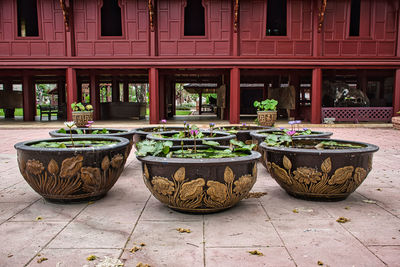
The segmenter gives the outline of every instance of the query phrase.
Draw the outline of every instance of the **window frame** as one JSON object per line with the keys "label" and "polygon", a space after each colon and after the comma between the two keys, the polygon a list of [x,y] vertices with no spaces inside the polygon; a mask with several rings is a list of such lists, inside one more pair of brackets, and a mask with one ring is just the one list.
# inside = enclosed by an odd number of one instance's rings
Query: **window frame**
{"label": "window frame", "polygon": [[102,23],[101,8],[103,7],[104,1],[105,0],[98,0],[98,39],[101,40],[113,40],[117,39],[118,40],[122,40],[126,39],[125,20],[125,7],[126,5],[124,1],[120,0],[117,1],[119,8],[120,6],[121,12],[121,35],[109,36],[103,36],[102,33],[102,28],[101,30]]}
{"label": "window frame", "polygon": [[181,34],[180,34],[182,39],[208,39],[209,37],[209,32],[208,28],[209,23],[208,16],[208,4],[203,0],[201,0],[201,3],[204,9],[204,35],[186,35],[184,34],[185,24],[185,9],[187,5],[187,0],[183,0],[182,3],[181,12],[182,16],[181,27]]}
{"label": "window frame", "polygon": [[14,18],[16,19],[12,20],[15,22],[14,30],[15,36],[15,40],[41,40],[43,39],[42,28],[42,21],[41,6],[41,2],[38,0],[34,0],[36,1],[37,15],[38,31],[38,35],[36,36],[19,36],[18,33],[18,18],[19,20],[18,13],[18,1],[14,1]]}
{"label": "window frame", "polygon": [[291,12],[291,0],[286,0],[286,6],[287,4],[286,11],[286,35],[276,36],[267,35],[267,19],[268,5],[268,1],[264,2],[263,22],[263,39],[272,40],[283,40],[287,41],[291,40],[291,26],[290,22]]}

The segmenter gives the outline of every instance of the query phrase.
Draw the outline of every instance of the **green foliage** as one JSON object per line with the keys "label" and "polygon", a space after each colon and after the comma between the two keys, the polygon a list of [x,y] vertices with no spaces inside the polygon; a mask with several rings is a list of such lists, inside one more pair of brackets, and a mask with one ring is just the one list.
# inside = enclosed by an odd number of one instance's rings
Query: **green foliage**
{"label": "green foliage", "polygon": [[47,148],[63,148],[84,147],[90,147],[101,146],[112,145],[117,143],[119,142],[113,141],[108,141],[88,140],[81,140],[77,141],[73,141],[75,142],[73,144],[71,141],[57,142],[53,141],[45,142],[40,142],[36,144],[31,145],[32,147]]}
{"label": "green foliage", "polygon": [[289,135],[283,134],[285,135],[279,134],[267,134],[264,142],[269,146],[276,147],[284,146],[287,147],[292,143],[292,139]]}
{"label": "green foliage", "polygon": [[337,149],[354,148],[361,148],[364,146],[358,145],[356,145],[348,143],[339,143],[335,141],[322,141],[316,145],[315,148],[318,149]]}
{"label": "green foliage", "polygon": [[91,134],[109,134],[110,132],[105,128],[101,129],[103,130],[95,130],[90,133]]}
{"label": "green foliage", "polygon": [[231,142],[229,143],[233,145],[233,151],[243,151],[248,152],[252,150],[256,145],[254,144],[246,145],[244,142],[232,139],[229,141]]}
{"label": "green foliage", "polygon": [[163,142],[151,140],[145,140],[136,144],[137,148],[136,155],[141,156],[148,156],[146,155],[155,156],[160,156],[167,157],[171,148],[173,144],[171,141],[165,141]]}
{"label": "green foliage", "polygon": [[257,101],[254,101],[253,105],[258,109],[256,110],[263,111],[270,111],[268,110],[275,111],[276,109],[276,107],[278,103],[279,102],[273,99],[266,99],[261,102]]}
{"label": "green foliage", "polygon": [[67,133],[65,129],[63,128],[62,128],[58,130],[57,133],[61,133],[66,134]]}
{"label": "green foliage", "polygon": [[93,110],[93,106],[89,104],[88,105],[84,105],[80,102],[76,103],[77,102],[73,102],[71,105],[72,112],[73,111],[89,111]]}

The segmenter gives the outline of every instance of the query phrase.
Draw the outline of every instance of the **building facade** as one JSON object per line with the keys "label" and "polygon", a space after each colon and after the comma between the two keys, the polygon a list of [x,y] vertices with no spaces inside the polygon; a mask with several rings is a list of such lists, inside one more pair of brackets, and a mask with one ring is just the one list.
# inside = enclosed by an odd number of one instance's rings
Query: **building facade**
{"label": "building facade", "polygon": [[[10,112],[17,107],[23,107],[24,120],[33,120],[36,113],[35,83],[55,83],[59,109],[65,108],[67,118],[71,119],[70,103],[88,99],[94,107],[94,119],[140,117],[133,110],[141,109],[135,101],[131,101],[130,84],[149,84],[150,124],[173,116],[175,109],[175,83],[214,83],[223,100],[219,105],[221,119],[227,119],[232,123],[239,123],[241,114],[255,113],[251,102],[269,97],[280,97],[280,108],[288,112],[287,116],[317,123],[328,117],[351,121],[366,120],[386,121],[400,109],[400,36],[399,1],[382,0],[145,0],[2,0],[0,6],[0,107]],[[22,91],[18,91],[15,85],[22,85]],[[102,94],[108,94],[105,100]]]}

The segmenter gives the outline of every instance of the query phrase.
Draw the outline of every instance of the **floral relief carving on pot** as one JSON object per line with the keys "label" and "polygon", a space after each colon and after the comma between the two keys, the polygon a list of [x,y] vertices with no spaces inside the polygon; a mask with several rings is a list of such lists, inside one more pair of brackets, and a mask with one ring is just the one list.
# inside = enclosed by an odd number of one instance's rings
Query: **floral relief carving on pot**
{"label": "floral relief carving on pot", "polygon": [[289,158],[283,155],[282,167],[275,163],[271,163],[267,162],[267,167],[275,180],[287,191],[295,194],[321,196],[333,196],[333,197],[353,192],[363,181],[367,176],[371,168],[367,170],[361,167],[347,166],[332,170],[332,162],[330,157],[327,158],[322,162],[320,170],[309,167],[298,167],[292,171],[292,164]]}
{"label": "floral relief carving on pot", "polygon": [[185,167],[180,167],[172,176],[172,180],[165,177],[156,176],[151,177],[146,163],[144,164],[143,171],[143,177],[146,185],[155,197],[163,203],[173,208],[189,211],[215,211],[227,208],[232,206],[246,196],[256,181],[257,169],[255,163],[251,174],[244,175],[237,178],[232,170],[229,166],[225,167],[223,182],[212,180],[206,182],[206,178],[201,178],[191,179],[186,176],[186,171]]}
{"label": "floral relief carving on pot", "polygon": [[52,199],[67,200],[78,199],[102,194],[108,191],[115,183],[123,169],[124,164],[126,160],[122,154],[117,154],[110,161],[107,155],[102,159],[101,168],[89,166],[83,166],[84,156],[80,155],[64,159],[60,164],[54,159],[50,160],[47,166],[38,160],[34,159],[30,159],[26,161],[18,160],[20,170],[26,180],[34,190],[46,198]]}

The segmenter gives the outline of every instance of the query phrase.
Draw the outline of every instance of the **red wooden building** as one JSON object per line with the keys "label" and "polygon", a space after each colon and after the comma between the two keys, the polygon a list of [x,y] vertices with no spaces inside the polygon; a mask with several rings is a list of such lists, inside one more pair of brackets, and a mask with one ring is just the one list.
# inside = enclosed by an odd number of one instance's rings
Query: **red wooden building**
{"label": "red wooden building", "polygon": [[[150,123],[156,123],[175,114],[175,83],[216,83],[217,90],[224,90],[223,98],[224,118],[239,124],[241,112],[251,112],[252,101],[266,98],[272,94],[278,95],[290,86],[294,87],[295,106],[290,107],[292,116],[319,124],[324,117],[335,117],[339,120],[386,120],[400,109],[400,36],[399,1],[383,0],[158,0],[0,0],[0,108],[11,110],[16,107],[23,107],[25,121],[34,120],[36,103],[34,85],[40,83],[57,83],[59,107],[67,107],[68,120],[71,116],[70,103],[85,99],[84,88],[88,88],[96,119],[103,119],[112,114],[114,118],[133,117],[129,112],[139,107],[130,101],[129,84],[149,84],[150,112]],[[107,84],[110,91],[110,100],[103,102],[101,94]],[[22,92],[15,90],[17,83],[22,85]]]}

